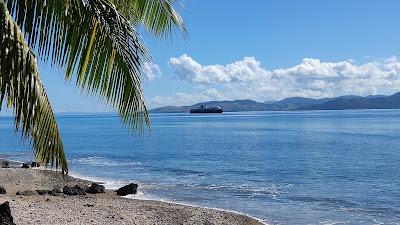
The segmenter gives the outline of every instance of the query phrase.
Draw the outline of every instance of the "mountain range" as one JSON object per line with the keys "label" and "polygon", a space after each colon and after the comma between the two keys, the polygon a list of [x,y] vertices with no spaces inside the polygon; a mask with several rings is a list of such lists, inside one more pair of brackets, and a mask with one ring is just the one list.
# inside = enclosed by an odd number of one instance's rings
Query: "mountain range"
{"label": "mountain range", "polygon": [[400,92],[389,96],[381,95],[373,95],[364,97],[351,95],[328,98],[317,99],[298,97],[292,97],[277,101],[267,101],[263,103],[247,99],[245,100],[223,101],[212,101],[199,103],[189,106],[169,106],[161,107],[150,110],[150,112],[159,113],[179,113],[189,112],[190,108],[196,108],[205,105],[209,107],[218,106],[222,107],[225,112],[254,111],[280,111],[303,110],[335,110],[358,109],[400,109]]}

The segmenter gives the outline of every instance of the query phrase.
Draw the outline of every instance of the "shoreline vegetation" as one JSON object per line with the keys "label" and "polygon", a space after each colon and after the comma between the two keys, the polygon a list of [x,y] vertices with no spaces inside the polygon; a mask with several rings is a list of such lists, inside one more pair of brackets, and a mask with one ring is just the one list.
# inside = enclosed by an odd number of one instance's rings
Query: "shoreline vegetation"
{"label": "shoreline vegetation", "polygon": [[121,197],[113,190],[105,190],[105,193],[80,195],[69,196],[63,193],[52,194],[52,193],[39,195],[35,190],[52,190],[57,189],[62,190],[66,186],[72,187],[76,185],[83,188],[90,186],[94,182],[69,176],[64,179],[61,173],[53,171],[38,169],[27,169],[26,168],[0,168],[0,185],[6,189],[7,193],[0,196],[0,204],[7,201],[9,202],[14,222],[16,225],[26,224],[138,224],[142,225],[193,224],[203,225],[222,224],[237,225],[241,224],[246,225],[259,225],[264,224],[259,220],[242,214],[216,209],[185,205],[177,203],[149,200],[141,200]]}

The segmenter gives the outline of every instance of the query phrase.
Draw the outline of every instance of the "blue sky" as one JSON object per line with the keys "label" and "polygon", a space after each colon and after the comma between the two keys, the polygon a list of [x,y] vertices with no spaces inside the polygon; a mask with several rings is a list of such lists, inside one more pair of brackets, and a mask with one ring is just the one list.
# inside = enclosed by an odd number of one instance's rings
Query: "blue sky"
{"label": "blue sky", "polygon": [[[400,56],[400,0],[334,0],[329,1],[313,0],[255,0],[243,1],[221,0],[186,0],[181,11],[190,36],[185,40],[178,34],[170,40],[156,40],[144,33],[145,41],[152,54],[154,61],[152,78],[144,82],[146,100],[150,108],[166,105],[183,105],[210,100],[253,99],[259,101],[284,98],[289,96],[324,97],[348,94],[366,95],[373,94],[390,94],[400,90],[400,61],[396,56]],[[71,84],[66,83],[62,78],[64,72],[41,64],[41,75],[56,112],[75,111],[110,111],[107,107],[95,97],[83,95]]]}

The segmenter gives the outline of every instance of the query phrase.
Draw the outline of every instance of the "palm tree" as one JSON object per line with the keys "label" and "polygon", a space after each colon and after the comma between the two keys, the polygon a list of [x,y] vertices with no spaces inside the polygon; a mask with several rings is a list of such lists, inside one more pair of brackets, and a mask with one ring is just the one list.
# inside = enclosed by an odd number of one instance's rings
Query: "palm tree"
{"label": "palm tree", "polygon": [[52,167],[61,168],[63,175],[68,173],[67,163],[61,138],[52,109],[39,75],[36,58],[43,63],[60,68],[65,72],[65,80],[74,80],[77,86],[88,93],[98,96],[118,111],[123,123],[134,130],[142,132],[147,125],[149,129],[149,119],[141,86],[141,81],[143,77],[143,65],[150,60],[149,53],[137,31],[140,25],[156,37],[165,38],[177,30],[186,35],[186,31],[182,19],[173,7],[178,0],[0,0],[0,107],[6,107],[11,108],[15,117],[15,131],[21,131],[23,139],[28,138],[38,160]]}

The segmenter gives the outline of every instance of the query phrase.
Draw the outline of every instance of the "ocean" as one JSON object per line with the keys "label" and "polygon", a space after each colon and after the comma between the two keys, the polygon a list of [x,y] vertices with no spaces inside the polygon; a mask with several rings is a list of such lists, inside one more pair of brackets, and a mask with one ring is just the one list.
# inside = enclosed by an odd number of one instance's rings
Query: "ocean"
{"label": "ocean", "polygon": [[[104,182],[108,188],[116,188],[126,183],[135,182],[139,183],[139,193],[134,198],[159,200],[236,211],[259,218],[270,224],[400,224],[400,110],[348,110],[342,111],[253,112],[225,113],[221,115],[151,114],[151,132],[140,135],[131,132],[112,114],[57,115],[69,164],[71,175]],[[14,131],[13,118],[0,116],[0,157],[23,161],[32,160],[32,152]]]}

